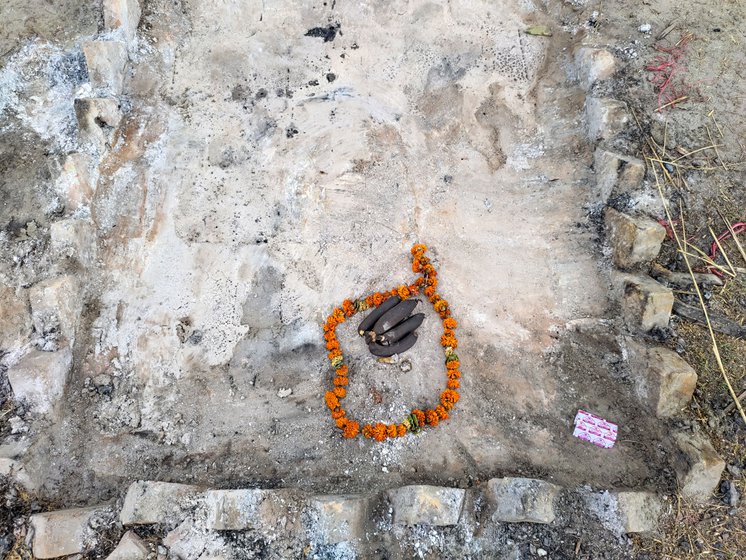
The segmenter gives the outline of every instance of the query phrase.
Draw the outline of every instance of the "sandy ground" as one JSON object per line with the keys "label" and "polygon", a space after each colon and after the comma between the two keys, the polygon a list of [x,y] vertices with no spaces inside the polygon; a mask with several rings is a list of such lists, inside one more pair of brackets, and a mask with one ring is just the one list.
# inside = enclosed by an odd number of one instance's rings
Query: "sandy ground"
{"label": "sandy ground", "polygon": [[[271,485],[350,491],[424,481],[465,485],[499,474],[530,474],[572,485],[590,483],[602,487],[666,486],[670,476],[659,443],[665,427],[639,410],[624,372],[613,329],[600,324],[588,335],[561,334],[567,321],[613,316],[596,226],[588,214],[592,181],[582,113],[584,94],[572,77],[568,36],[536,37],[520,33],[527,25],[559,17],[534,6],[507,2],[391,3],[373,5],[251,2],[147,3],[127,89],[129,112],[102,167],[90,212],[98,233],[99,263],[87,279],[85,314],[75,342],[75,370],[57,418],[33,425],[37,435],[27,467],[48,495],[81,502],[108,495],[133,478],[191,481],[220,486]],[[407,250],[417,240],[430,245],[441,274],[442,291],[461,324],[462,400],[453,418],[430,433],[380,445],[342,441],[324,409],[322,394],[331,380],[321,336],[322,319],[340,300],[412,280]],[[373,363],[347,325],[340,336],[354,363],[350,405],[363,420],[399,421],[413,404],[432,405],[443,382],[434,315],[430,314],[412,353],[412,372]],[[571,438],[571,421],[578,408],[590,409],[621,425],[620,443],[609,452]],[[44,187],[3,210],[3,221],[50,220]],[[4,128],[4,149],[17,154],[32,133],[22,121]],[[106,395],[86,390],[86,380],[103,374],[111,377],[114,390]],[[47,274],[41,261],[18,273],[31,283]],[[306,34],[315,27],[335,30],[330,41]],[[29,169],[49,165],[42,149]],[[89,32],[87,14],[80,19],[80,34]]]}

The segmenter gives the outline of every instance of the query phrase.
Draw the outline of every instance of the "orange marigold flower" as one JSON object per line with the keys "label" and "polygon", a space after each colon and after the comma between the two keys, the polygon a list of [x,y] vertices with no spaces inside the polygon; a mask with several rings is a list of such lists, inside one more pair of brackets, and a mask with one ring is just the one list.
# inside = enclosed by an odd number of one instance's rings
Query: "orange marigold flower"
{"label": "orange marigold flower", "polygon": [[458,343],[457,342],[456,338],[452,336],[447,336],[445,335],[441,337],[441,345],[444,347],[450,347],[455,349],[456,348]]}
{"label": "orange marigold flower", "polygon": [[425,414],[422,410],[416,409],[412,411],[412,413],[417,419],[417,421],[420,426],[424,425],[425,421]]}
{"label": "orange marigold flower", "polygon": [[326,341],[335,340],[336,338],[336,333],[332,331],[325,331],[324,334],[324,340]]}
{"label": "orange marigold flower", "polygon": [[334,420],[344,417],[346,413],[343,409],[339,409],[337,410],[332,412],[331,415]]}
{"label": "orange marigold flower", "polygon": [[397,437],[397,429],[396,425],[388,425],[386,429],[388,438],[392,438]]}
{"label": "orange marigold flower", "polygon": [[437,413],[433,410],[429,410],[425,411],[426,420],[429,425],[434,427],[438,425],[439,421],[439,419]]}
{"label": "orange marigold flower", "polygon": [[450,379],[458,379],[462,376],[459,370],[447,370],[447,377]]}
{"label": "orange marigold flower", "polygon": [[326,343],[326,347],[328,350],[332,350],[339,349],[340,346],[338,341],[336,340],[331,340]]}
{"label": "orange marigold flower", "polygon": [[347,376],[349,370],[347,365],[342,365],[342,366],[336,369],[336,374],[341,377],[343,377]]}
{"label": "orange marigold flower", "polygon": [[444,407],[440,405],[438,405],[435,410],[440,420],[445,420],[449,418],[449,414],[448,413]]}
{"label": "orange marigold flower", "polygon": [[343,427],[343,437],[349,439],[355,438],[359,434],[360,429],[359,423],[354,421],[350,421]]}
{"label": "orange marigold flower", "polygon": [[448,301],[442,299],[435,303],[434,306],[435,310],[439,312],[445,309],[447,309],[448,305]]}
{"label": "orange marigold flower", "polygon": [[327,333],[331,333],[333,334],[336,327],[336,322],[330,315],[325,323],[323,327],[324,332]]}
{"label": "orange marigold flower", "polygon": [[450,329],[456,329],[457,327],[457,321],[452,318],[448,318],[443,321],[443,323],[444,327]]}
{"label": "orange marigold flower", "polygon": [[437,272],[432,264],[427,264],[423,266],[423,271],[424,275],[429,277],[433,277],[437,276]]}
{"label": "orange marigold flower", "polygon": [[333,360],[335,358],[342,356],[342,354],[340,350],[339,349],[335,349],[328,353],[328,356],[329,360]]}
{"label": "orange marigold flower", "polygon": [[460,397],[459,393],[454,390],[446,389],[441,395],[441,402],[444,406],[448,403],[454,404],[458,401]]}
{"label": "orange marigold flower", "polygon": [[427,250],[427,246],[423,244],[416,244],[412,247],[411,252],[412,255],[417,255],[423,253]]}
{"label": "orange marigold flower", "polygon": [[454,390],[459,389],[460,385],[460,382],[456,379],[449,379],[447,383],[447,387]]}
{"label": "orange marigold flower", "polygon": [[448,329],[444,329],[444,335],[447,336],[455,337],[455,331]]}
{"label": "orange marigold flower", "polygon": [[410,292],[407,286],[403,285],[400,285],[396,291],[398,295],[402,300],[406,299],[410,296]]}
{"label": "orange marigold flower", "polygon": [[369,424],[365,424],[362,429],[362,433],[365,438],[369,438],[372,437],[372,432],[373,426]]}
{"label": "orange marigold flower", "polygon": [[337,427],[342,428],[346,427],[345,426],[349,421],[347,418],[343,417],[339,418],[335,421]]}
{"label": "orange marigold flower", "polygon": [[345,397],[346,395],[346,391],[343,387],[339,386],[338,386],[333,389],[333,393],[340,399]]}
{"label": "orange marigold flower", "polygon": [[419,293],[419,285],[415,283],[414,283],[407,287],[412,295],[418,295]]}
{"label": "orange marigold flower", "polygon": [[435,294],[435,288],[429,286],[425,288],[423,293],[429,298],[432,298]]}
{"label": "orange marigold flower", "polygon": [[424,278],[420,277],[415,280],[414,284],[419,287],[420,286],[425,282]]}
{"label": "orange marigold flower", "polygon": [[344,386],[348,385],[349,381],[347,377],[335,377],[333,380],[333,384],[336,386]]}
{"label": "orange marigold flower", "polygon": [[377,423],[373,428],[372,432],[373,438],[380,442],[385,440],[387,436],[386,425],[381,423]]}
{"label": "orange marigold flower", "polygon": [[457,369],[460,367],[460,361],[458,360],[452,360],[448,362],[446,362],[446,367],[448,370],[452,370]]}
{"label": "orange marigold flower", "polygon": [[335,308],[332,313],[333,317],[339,325],[340,324],[344,322],[345,322],[346,318],[345,314],[343,310],[339,308]]}
{"label": "orange marigold flower", "polygon": [[343,301],[342,308],[346,316],[349,317],[355,314],[355,308],[354,304],[351,300],[347,299]]}
{"label": "orange marigold flower", "polygon": [[329,409],[333,411],[340,407],[339,401],[336,395],[330,391],[325,392],[325,401]]}
{"label": "orange marigold flower", "polygon": [[407,427],[403,424],[399,424],[397,427],[397,437],[402,437],[406,435],[407,431]]}
{"label": "orange marigold flower", "polygon": [[382,302],[383,304],[384,299],[383,295],[381,293],[377,293],[373,295],[373,304],[376,306],[380,306]]}
{"label": "orange marigold flower", "polygon": [[412,269],[414,273],[418,273],[422,271],[422,265],[419,259],[414,259],[412,263]]}

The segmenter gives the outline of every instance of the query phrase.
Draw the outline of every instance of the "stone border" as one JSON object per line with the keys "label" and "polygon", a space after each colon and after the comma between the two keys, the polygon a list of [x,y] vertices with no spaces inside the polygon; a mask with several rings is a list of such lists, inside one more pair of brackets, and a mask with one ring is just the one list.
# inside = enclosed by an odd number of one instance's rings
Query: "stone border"
{"label": "stone border", "polygon": [[[660,283],[645,273],[657,257],[667,230],[649,215],[629,215],[618,211],[608,204],[611,199],[639,191],[645,178],[645,162],[631,155],[619,153],[607,145],[633,122],[624,102],[606,97],[598,97],[592,94],[594,83],[613,77],[615,70],[614,56],[604,48],[581,46],[575,52],[575,64],[579,83],[589,92],[585,104],[588,140],[597,143],[594,155],[595,193],[594,199],[604,210],[604,221],[611,261],[615,267],[611,274],[612,290],[621,307],[621,316],[628,333],[621,339],[621,346],[636,385],[636,393],[642,405],[663,420],[679,415],[691,400],[697,381],[696,371],[675,352],[661,346],[650,346],[645,337],[651,330],[668,328],[674,300],[672,289]],[[672,434],[676,450],[672,461],[681,494],[699,503],[708,500],[719,485],[725,463],[717,454],[708,439],[701,432],[679,431]]]}
{"label": "stone border", "polygon": [[[616,534],[654,532],[664,503],[654,493],[629,491],[595,491],[585,488],[570,490],[535,478],[494,478],[476,487],[467,489],[424,485],[408,485],[368,495],[315,495],[292,489],[247,489],[215,490],[182,484],[152,481],[133,482],[117,506],[108,505],[55,511],[31,515],[33,555],[41,559],[88,552],[98,544],[95,519],[117,519],[123,530],[145,525],[159,526],[165,533],[158,546],[178,558],[184,550],[193,549],[224,532],[254,532],[269,542],[291,540],[320,546],[348,544],[363,546],[391,530],[441,529],[476,526],[474,504],[481,503],[480,526],[491,526],[509,523],[551,524],[555,522],[557,502],[563,493],[574,492],[582,497],[586,514],[595,516],[606,529]],[[146,560],[149,547],[130,529],[107,559]]]}

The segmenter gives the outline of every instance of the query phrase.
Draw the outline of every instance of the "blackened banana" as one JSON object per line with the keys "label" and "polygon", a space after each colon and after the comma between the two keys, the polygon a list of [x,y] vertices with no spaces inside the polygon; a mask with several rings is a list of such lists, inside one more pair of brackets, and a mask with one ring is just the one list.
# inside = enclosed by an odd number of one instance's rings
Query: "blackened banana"
{"label": "blackened banana", "polygon": [[372,354],[379,357],[389,357],[395,354],[400,354],[411,348],[417,342],[417,334],[414,331],[403,339],[388,346],[384,346],[374,342],[369,344],[369,349]]}
{"label": "blackened banana", "polygon": [[360,336],[364,336],[365,332],[370,330],[382,315],[394,307],[402,301],[398,296],[392,296],[368,314],[359,325],[358,330]]}
{"label": "blackened banana", "polygon": [[380,335],[393,328],[409,316],[419,302],[417,299],[409,299],[404,301],[403,301],[386,312],[378,319],[371,330],[377,335]]}
{"label": "blackened banana", "polygon": [[420,313],[411,316],[397,325],[393,328],[376,337],[376,341],[385,346],[397,342],[405,337],[419,327],[422,323],[425,317],[425,313]]}

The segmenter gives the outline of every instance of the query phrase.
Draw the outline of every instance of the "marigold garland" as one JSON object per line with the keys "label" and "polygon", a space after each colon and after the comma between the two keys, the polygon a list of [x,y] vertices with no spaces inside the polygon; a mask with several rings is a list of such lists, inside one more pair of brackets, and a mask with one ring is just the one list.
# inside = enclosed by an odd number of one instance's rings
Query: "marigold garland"
{"label": "marigold garland", "polygon": [[[424,427],[433,428],[448,418],[460,396],[456,390],[460,387],[460,362],[454,351],[458,346],[455,331],[459,323],[452,318],[448,302],[440,297],[436,291],[438,284],[436,269],[425,255],[427,248],[424,244],[416,244],[411,248],[413,272],[422,275],[411,285],[400,285],[387,292],[377,292],[356,300],[345,299],[340,307],[333,309],[323,326],[324,336],[328,357],[335,372],[332,382],[333,388],[325,393],[325,401],[337,426],[342,432],[343,438],[352,439],[361,434],[366,438],[381,442],[389,438],[403,437],[409,432],[418,434]],[[380,305],[390,297],[397,296],[404,300],[422,291],[431,303],[443,322],[443,332],[441,343],[445,350],[446,388],[440,395],[438,404],[432,409],[414,409],[400,424],[366,424],[361,427],[359,423],[349,419],[340,402],[346,395],[346,387],[349,382],[349,369],[346,365],[336,333],[336,327],[357,313]]]}

